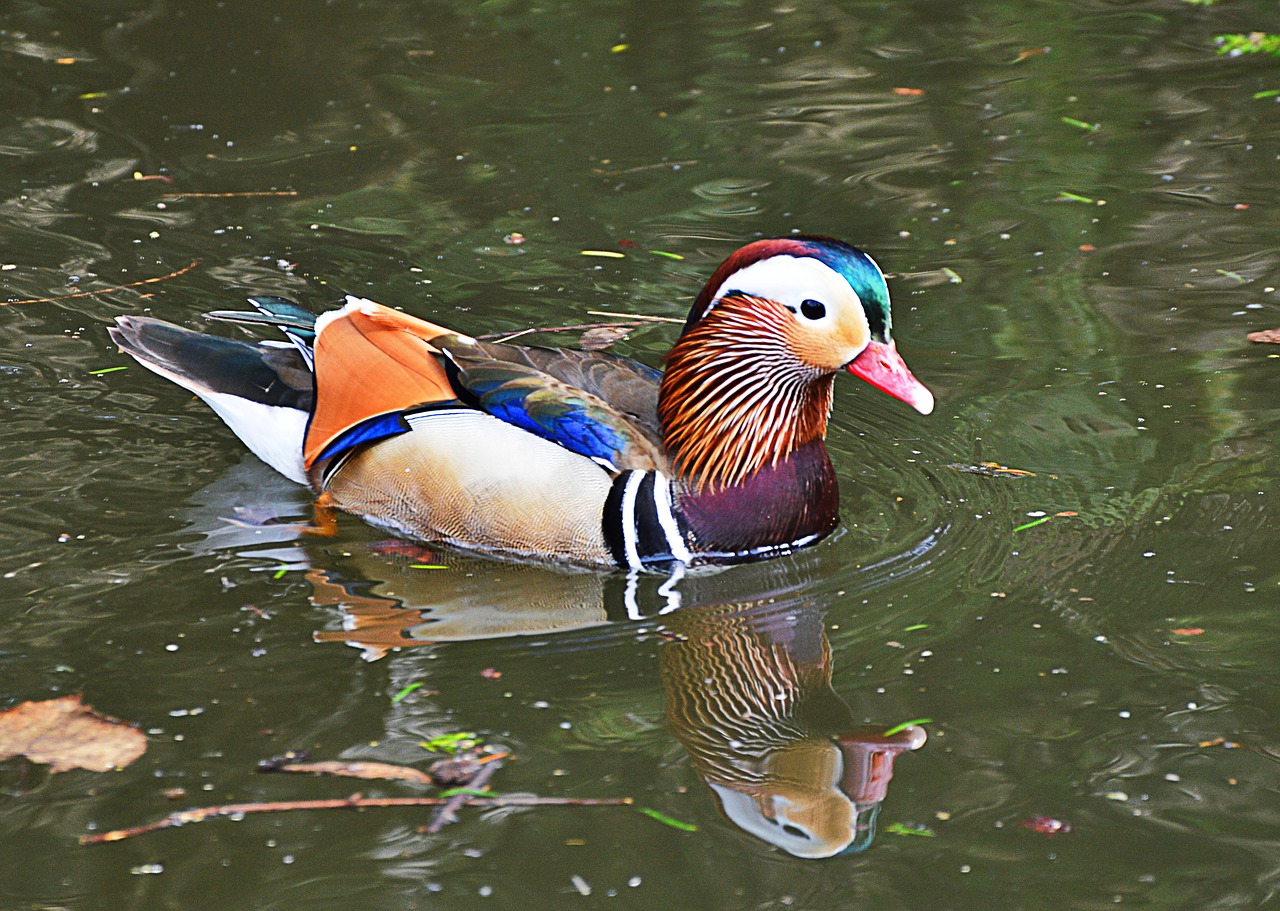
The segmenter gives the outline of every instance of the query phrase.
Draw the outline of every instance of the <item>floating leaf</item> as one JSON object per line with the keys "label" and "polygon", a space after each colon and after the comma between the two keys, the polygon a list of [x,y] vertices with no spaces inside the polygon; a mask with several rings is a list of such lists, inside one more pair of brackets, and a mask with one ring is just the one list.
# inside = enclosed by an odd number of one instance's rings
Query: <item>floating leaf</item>
{"label": "floating leaf", "polygon": [[1254,93],[1252,97],[1255,100],[1260,100],[1280,96],[1280,89],[1272,89],[1268,90],[1265,90]]}
{"label": "floating leaf", "polygon": [[272,578],[276,580],[283,578],[288,572],[288,567],[281,567],[274,573]]}
{"label": "floating leaf", "polygon": [[922,623],[918,623],[907,627],[902,631],[908,632],[928,628],[929,624]]}
{"label": "floating leaf", "polygon": [[1066,191],[1060,190],[1057,198],[1061,201],[1070,201],[1079,202],[1087,204],[1094,204],[1095,200],[1091,198],[1081,195]]}
{"label": "floating leaf", "polygon": [[612,258],[625,258],[625,254],[614,251],[592,250],[581,250],[580,255],[593,257]]}
{"label": "floating leaf", "polygon": [[1016,58],[1011,63],[1020,63],[1031,57],[1050,53],[1051,47],[1040,47],[1021,50]]}
{"label": "floating leaf", "polygon": [[1051,517],[1045,516],[1016,527],[1011,531],[1017,532],[1034,527],[1049,521]]}
{"label": "floating leaf", "polygon": [[97,370],[89,371],[89,375],[95,376],[120,371],[127,370],[128,366],[116,366],[118,367],[105,368]]}
{"label": "floating leaf", "polygon": [[890,737],[900,733],[910,727],[915,726],[933,723],[933,718],[919,718],[903,722],[890,728],[883,732],[882,736],[886,737]]}
{"label": "floating leaf", "polygon": [[414,564],[410,564],[410,569],[433,570],[445,570],[449,568],[447,565],[441,564],[432,564],[416,563]]}
{"label": "floating leaf", "polygon": [[479,744],[478,734],[471,732],[456,732],[456,733],[441,735],[418,745],[431,752],[441,752],[453,754],[463,749],[469,749]]}
{"label": "floating leaf", "polygon": [[78,694],[53,700],[25,702],[0,714],[0,761],[19,754],[34,762],[49,765],[54,773],[76,768],[102,772],[126,766],[145,753],[147,742],[145,735],[126,723],[102,714],[83,704]]}
{"label": "floating leaf", "polygon": [[655,255],[680,261],[684,260],[685,257],[679,254],[658,250],[650,250],[649,253]]}
{"label": "floating leaf", "polygon": [[918,826],[907,825],[902,823],[894,822],[886,826],[884,832],[901,836],[935,837],[935,833],[930,829],[922,825]]}
{"label": "floating leaf", "polygon": [[1248,279],[1236,272],[1219,268],[1220,269],[1215,269],[1215,273],[1232,279],[1241,284],[1247,283]]}
{"label": "floating leaf", "polygon": [[1091,123],[1079,120],[1071,117],[1064,116],[1060,118],[1062,122],[1068,125],[1076,127],[1083,130],[1092,132],[1100,129],[1100,124],[1096,123]]}
{"label": "floating leaf", "polygon": [[637,811],[663,824],[682,831],[693,832],[698,830],[698,825],[681,821],[668,816],[656,810],[645,807],[636,807]]}
{"label": "floating leaf", "polygon": [[1226,34],[1214,36],[1219,46],[1218,55],[1238,56],[1248,54],[1264,53],[1269,55],[1280,56],[1280,35],[1262,32],[1253,32],[1246,34]]}

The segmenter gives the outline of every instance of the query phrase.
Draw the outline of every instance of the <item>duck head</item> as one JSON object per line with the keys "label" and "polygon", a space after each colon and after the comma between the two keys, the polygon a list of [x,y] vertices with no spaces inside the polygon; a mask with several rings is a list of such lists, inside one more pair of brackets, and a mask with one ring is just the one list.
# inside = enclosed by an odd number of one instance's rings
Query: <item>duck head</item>
{"label": "duck head", "polygon": [[911,374],[892,341],[890,303],[886,280],[871,256],[841,241],[815,235],[755,241],[734,253],[716,271],[696,299],[679,340],[669,354],[658,402],[665,445],[680,473],[696,485],[731,486],[825,435],[835,376],[844,370],[928,415],[934,407],[933,394]]}

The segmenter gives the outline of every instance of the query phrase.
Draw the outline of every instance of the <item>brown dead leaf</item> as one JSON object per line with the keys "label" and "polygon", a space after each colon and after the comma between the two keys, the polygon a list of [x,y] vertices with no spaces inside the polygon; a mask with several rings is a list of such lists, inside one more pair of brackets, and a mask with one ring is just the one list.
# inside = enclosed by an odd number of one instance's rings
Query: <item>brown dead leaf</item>
{"label": "brown dead leaf", "polygon": [[1277,329],[1263,330],[1252,332],[1247,335],[1247,340],[1257,343],[1280,344],[1280,328]]}
{"label": "brown dead leaf", "polygon": [[52,773],[76,768],[103,772],[127,766],[146,752],[146,736],[128,724],[100,713],[82,703],[79,694],[51,700],[25,702],[0,714],[0,761],[20,754],[33,762],[50,765]]}
{"label": "brown dead leaf", "polygon": [[1203,628],[1195,627],[1186,627],[1171,630],[1173,634],[1183,636],[1196,636],[1204,634],[1205,630]]}
{"label": "brown dead leaf", "polygon": [[631,333],[633,327],[597,327],[584,332],[580,339],[580,347],[586,351],[605,350]]}

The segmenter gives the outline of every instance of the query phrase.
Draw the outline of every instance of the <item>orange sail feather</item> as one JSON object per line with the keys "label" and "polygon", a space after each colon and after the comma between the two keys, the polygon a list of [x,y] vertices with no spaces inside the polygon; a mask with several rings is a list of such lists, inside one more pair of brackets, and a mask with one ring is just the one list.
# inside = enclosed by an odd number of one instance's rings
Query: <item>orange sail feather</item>
{"label": "orange sail feather", "polygon": [[353,299],[345,308],[317,324],[318,333],[315,347],[316,407],[307,430],[304,451],[305,466],[309,469],[328,444],[347,429],[378,414],[456,398],[431,339],[454,333],[450,330],[370,301]]}

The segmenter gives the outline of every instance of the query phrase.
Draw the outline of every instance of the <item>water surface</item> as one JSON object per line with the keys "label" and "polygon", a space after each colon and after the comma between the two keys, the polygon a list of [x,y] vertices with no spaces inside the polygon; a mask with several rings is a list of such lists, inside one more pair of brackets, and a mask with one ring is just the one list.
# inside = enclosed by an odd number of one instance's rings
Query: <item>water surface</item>
{"label": "water surface", "polygon": [[[1275,514],[1280,361],[1245,333],[1280,325],[1275,178],[1280,141],[1274,60],[1216,57],[1213,35],[1271,27],[1275,10],[1266,2],[797,3],[283,2],[27,2],[0,15],[0,258],[6,299],[55,299],[0,309],[6,484],[0,499],[0,707],[70,693],[149,732],[150,751],[128,770],[103,776],[0,764],[0,902],[12,907],[475,907],[936,908],[1259,907],[1277,890],[1277,674],[1280,526]],[[286,294],[318,307],[353,291],[475,334],[595,321],[591,309],[681,317],[703,279],[739,243],[794,231],[829,233],[866,247],[891,274],[897,344],[940,403],[928,419],[852,381],[840,382],[829,441],[844,493],[844,531],[797,556],[678,583],[503,566],[440,551],[438,572],[352,518],[327,542],[232,527],[237,511],[305,518],[308,497],[255,462],[198,401],[133,365],[112,349],[103,327],[117,313],[149,313],[193,327],[249,293]],[[413,810],[296,814],[208,822],[107,846],[79,847],[77,836],[212,802],[346,796],[350,783],[255,774],[257,760],[295,748],[323,757],[423,762],[422,740],[463,729],[513,751],[496,789],[586,797],[625,796],[699,828],[685,833],[623,808],[473,811],[435,837]],[[789,668],[754,755],[768,774],[832,809],[842,807],[830,746],[870,732],[929,717],[925,746],[897,757],[868,849],[819,861],[793,856],[729,811],[704,726],[688,722],[699,667],[727,689],[764,666]],[[656,365],[677,330],[654,324],[615,348]],[[1020,824],[1041,815],[1073,829],[1051,839]],[[960,471],[991,461],[1035,476]]]}

